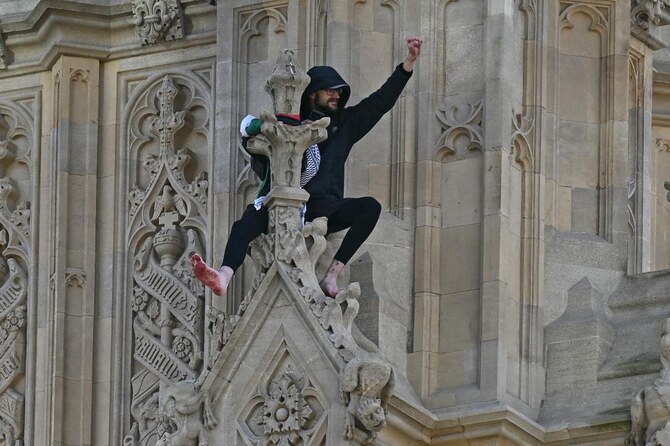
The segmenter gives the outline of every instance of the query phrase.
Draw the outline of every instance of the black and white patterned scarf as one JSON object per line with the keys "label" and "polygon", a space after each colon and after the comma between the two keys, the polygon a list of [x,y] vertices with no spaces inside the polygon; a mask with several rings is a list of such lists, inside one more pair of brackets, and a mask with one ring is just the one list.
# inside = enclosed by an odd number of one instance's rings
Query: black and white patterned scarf
{"label": "black and white patterned scarf", "polygon": [[305,185],[315,176],[318,171],[321,159],[319,150],[318,145],[314,144],[315,145],[310,146],[305,153],[306,161],[306,165],[305,169],[301,174],[300,182],[300,186],[304,188]]}

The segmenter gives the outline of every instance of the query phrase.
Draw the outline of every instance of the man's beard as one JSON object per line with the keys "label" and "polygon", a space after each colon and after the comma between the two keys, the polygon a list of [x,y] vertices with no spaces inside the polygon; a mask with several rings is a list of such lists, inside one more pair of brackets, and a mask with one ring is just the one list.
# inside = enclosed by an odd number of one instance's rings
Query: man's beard
{"label": "man's beard", "polygon": [[[314,110],[323,114],[326,116],[331,117],[337,114],[339,110],[338,104],[339,100],[330,100],[324,101],[326,102],[315,101],[314,106]],[[328,102],[333,102],[336,107],[334,110],[328,106]]]}

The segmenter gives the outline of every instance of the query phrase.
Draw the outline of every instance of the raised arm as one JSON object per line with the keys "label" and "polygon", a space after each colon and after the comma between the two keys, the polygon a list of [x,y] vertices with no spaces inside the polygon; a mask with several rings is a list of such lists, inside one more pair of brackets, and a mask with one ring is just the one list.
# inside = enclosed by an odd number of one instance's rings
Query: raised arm
{"label": "raised arm", "polygon": [[415,37],[408,37],[406,40],[408,49],[408,53],[403,63],[399,65],[383,85],[376,91],[356,105],[348,109],[351,114],[352,124],[352,138],[354,143],[367,134],[382,117],[385,113],[389,111],[394,105],[412,74],[415,63],[420,54],[423,41],[419,38]]}
{"label": "raised arm", "polygon": [[423,43],[423,40],[417,37],[407,37],[406,41],[408,49],[408,53],[404,62],[403,63],[403,69],[407,72],[412,72],[414,68],[415,63],[421,52],[421,47]]}

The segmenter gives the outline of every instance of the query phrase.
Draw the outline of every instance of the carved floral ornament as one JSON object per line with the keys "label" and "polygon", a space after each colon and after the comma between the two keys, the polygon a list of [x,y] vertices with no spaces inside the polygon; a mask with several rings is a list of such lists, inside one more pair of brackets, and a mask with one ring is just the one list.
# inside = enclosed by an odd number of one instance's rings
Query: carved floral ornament
{"label": "carved floral ornament", "polygon": [[262,408],[258,415],[257,423],[263,427],[264,434],[273,444],[281,446],[290,446],[298,444],[299,439],[304,444],[308,443],[311,426],[315,413],[307,402],[303,393],[305,386],[305,379],[289,369],[276,380],[272,381],[266,388],[261,388],[260,392],[264,400]]}
{"label": "carved floral ornament", "polygon": [[182,8],[178,0],[133,0],[132,5],[132,9],[134,17],[133,22],[135,26],[136,34],[142,45],[149,45],[154,44],[160,41],[168,41],[182,39],[184,35],[183,31]]}

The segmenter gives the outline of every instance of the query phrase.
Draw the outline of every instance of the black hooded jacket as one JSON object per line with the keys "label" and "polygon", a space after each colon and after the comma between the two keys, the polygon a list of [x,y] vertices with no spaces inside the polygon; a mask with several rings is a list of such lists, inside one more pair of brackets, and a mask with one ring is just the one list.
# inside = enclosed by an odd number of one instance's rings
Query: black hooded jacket
{"label": "black hooded jacket", "polygon": [[[392,74],[378,90],[354,106],[346,107],[351,91],[349,86],[333,68],[328,66],[317,66],[310,69],[307,73],[312,79],[302,95],[300,114],[302,120],[308,119],[311,109],[309,103],[309,94],[322,89],[343,88],[339,100],[339,111],[331,119],[327,140],[319,144],[321,159],[319,170],[304,188],[310,195],[310,202],[326,199],[343,199],[345,162],[354,144],[366,135],[394,105],[412,74],[398,65]],[[308,201],[308,213],[310,208]]]}

